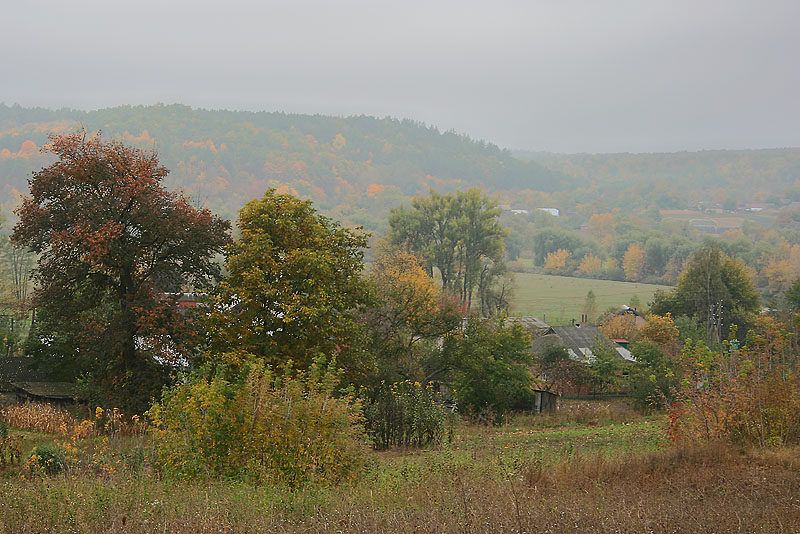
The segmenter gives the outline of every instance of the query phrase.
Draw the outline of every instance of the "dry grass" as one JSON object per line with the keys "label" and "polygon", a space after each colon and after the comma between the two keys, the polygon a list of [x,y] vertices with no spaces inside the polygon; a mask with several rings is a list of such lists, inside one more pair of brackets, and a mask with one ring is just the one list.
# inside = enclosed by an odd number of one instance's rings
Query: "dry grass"
{"label": "dry grass", "polygon": [[[145,440],[129,451],[113,440],[101,460],[121,467],[114,470],[70,470],[68,476],[22,478],[24,469],[0,471],[0,532],[30,533],[49,532],[176,532],[207,533],[270,532],[440,532],[445,533],[526,532],[800,532],[800,448],[748,451],[717,444],[691,448],[676,448],[666,445],[663,418],[640,417],[618,402],[569,402],[553,417],[520,418],[507,427],[461,426],[453,444],[437,450],[396,450],[372,454],[372,467],[355,483],[324,489],[291,490],[279,487],[255,487],[235,481],[185,482],[158,477],[145,459],[135,462],[134,453],[149,449]],[[101,436],[85,441],[106,444]]]}
{"label": "dry grass", "polygon": [[606,402],[588,401],[562,401],[556,414],[550,417],[555,422],[594,426],[594,425],[631,421],[640,417],[630,405],[623,401],[610,401]]}
{"label": "dry grass", "polygon": [[149,478],[68,479],[5,481],[0,486],[0,531],[27,532],[310,532],[638,532],[797,532],[800,528],[800,450],[748,453],[721,446],[709,446],[701,448],[675,449],[650,455],[608,458],[602,455],[578,457],[548,468],[535,460],[494,478],[470,469],[436,471],[404,482],[401,487],[365,480],[358,484],[329,491],[309,491],[292,493],[274,488],[255,488],[233,483],[193,485]]}

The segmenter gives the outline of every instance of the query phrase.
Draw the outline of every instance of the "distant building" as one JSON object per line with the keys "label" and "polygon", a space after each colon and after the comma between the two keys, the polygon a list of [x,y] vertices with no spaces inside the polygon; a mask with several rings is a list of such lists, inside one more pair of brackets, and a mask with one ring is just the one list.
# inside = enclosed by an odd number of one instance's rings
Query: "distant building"
{"label": "distant building", "polygon": [[775,206],[771,204],[765,203],[749,203],[745,205],[745,211],[752,212],[758,212],[769,209]]}
{"label": "distant building", "polygon": [[559,209],[555,208],[542,207],[538,207],[537,210],[543,211],[547,212],[556,217],[560,217],[560,213]]}

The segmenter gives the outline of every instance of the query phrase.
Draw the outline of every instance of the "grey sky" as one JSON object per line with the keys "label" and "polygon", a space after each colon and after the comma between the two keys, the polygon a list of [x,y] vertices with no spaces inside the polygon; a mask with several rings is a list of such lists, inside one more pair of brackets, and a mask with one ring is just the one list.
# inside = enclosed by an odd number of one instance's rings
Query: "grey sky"
{"label": "grey sky", "polygon": [[412,118],[512,148],[566,152],[655,151],[800,146],[800,1],[705,2],[495,1],[273,1],[129,0],[26,0],[3,5],[0,36],[0,101],[30,106],[96,108],[121,104],[182,103],[200,107],[349,115],[358,114]]}

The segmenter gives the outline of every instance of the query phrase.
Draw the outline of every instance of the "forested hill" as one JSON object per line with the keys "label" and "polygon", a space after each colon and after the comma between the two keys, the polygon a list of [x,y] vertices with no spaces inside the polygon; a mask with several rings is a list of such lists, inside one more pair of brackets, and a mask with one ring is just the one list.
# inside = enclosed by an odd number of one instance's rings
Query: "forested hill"
{"label": "forested hill", "polygon": [[104,136],[143,147],[157,149],[162,163],[172,171],[166,185],[179,188],[225,217],[232,217],[246,201],[263,194],[269,186],[312,199],[325,211],[378,231],[390,207],[431,188],[446,192],[478,185],[490,192],[529,189],[552,192],[572,187],[572,180],[561,173],[547,170],[535,162],[523,162],[497,146],[408,120],[382,119],[364,116],[343,118],[315,115],[200,110],[181,105],[127,106],[91,111],[31,109],[0,104],[0,183],[3,207],[7,210],[19,192],[25,192],[30,172],[48,162],[37,150],[52,133],[72,131],[82,126],[89,132],[101,130]]}
{"label": "forested hill", "polygon": [[682,188],[694,191],[697,198],[689,198],[688,202],[710,199],[721,200],[732,197],[741,202],[752,200],[756,197],[763,201],[770,195],[798,197],[792,200],[800,200],[800,190],[795,182],[800,180],[800,148],[782,148],[778,149],[743,150],[715,150],[691,152],[633,154],[629,153],[607,154],[561,154],[518,151],[513,154],[523,160],[536,162],[551,170],[564,173],[580,181],[616,186],[623,189],[633,184],[668,183],[674,188]]}

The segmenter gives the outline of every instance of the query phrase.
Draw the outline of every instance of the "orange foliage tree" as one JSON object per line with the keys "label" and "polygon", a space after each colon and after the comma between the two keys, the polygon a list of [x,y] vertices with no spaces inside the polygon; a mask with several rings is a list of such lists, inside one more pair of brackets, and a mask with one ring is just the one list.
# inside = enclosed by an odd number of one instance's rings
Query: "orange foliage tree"
{"label": "orange foliage tree", "polygon": [[165,295],[169,292],[180,292],[186,283],[203,284],[220,273],[212,258],[228,241],[229,224],[207,211],[195,208],[187,198],[167,191],[160,184],[169,171],[158,163],[157,155],[93,137],[76,134],[51,137],[49,148],[59,160],[34,174],[30,181],[30,193],[18,210],[19,219],[11,239],[39,254],[34,301],[38,311],[36,339],[52,339],[35,348],[66,373],[88,375],[96,400],[114,402],[136,411],[144,407],[174,367],[162,364],[188,358],[197,342],[174,301]]}

